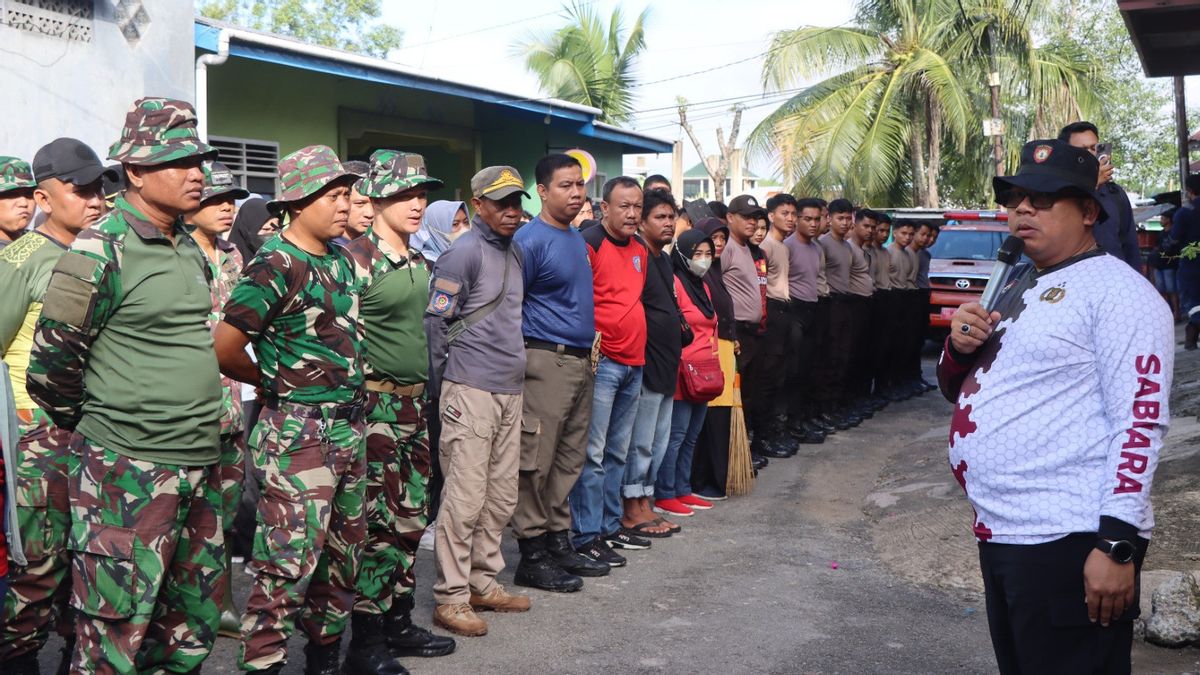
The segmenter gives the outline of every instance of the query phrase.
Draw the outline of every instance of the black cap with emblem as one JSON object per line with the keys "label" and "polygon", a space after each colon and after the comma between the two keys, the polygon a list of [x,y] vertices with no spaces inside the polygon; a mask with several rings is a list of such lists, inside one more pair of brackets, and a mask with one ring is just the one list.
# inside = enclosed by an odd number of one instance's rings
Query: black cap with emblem
{"label": "black cap with emblem", "polygon": [[53,178],[79,186],[91,185],[103,177],[112,180],[117,180],[119,174],[114,168],[104,166],[91,148],[76,138],[57,138],[39,149],[35,155],[32,167],[35,180],[39,182]]}
{"label": "black cap with emblem", "polygon": [[728,213],[734,213],[742,216],[754,218],[767,218],[767,211],[759,204],[756,198],[751,195],[743,194],[730,201],[728,207]]}
{"label": "black cap with emblem", "polygon": [[993,178],[993,188],[998,198],[1013,187],[1044,193],[1056,193],[1066,190],[1075,190],[1094,199],[1103,211],[1102,203],[1096,191],[1100,166],[1098,160],[1086,149],[1075,147],[1066,142],[1053,139],[1030,141],[1023,146],[1020,158],[1020,164],[1016,174],[1011,176],[998,176]]}

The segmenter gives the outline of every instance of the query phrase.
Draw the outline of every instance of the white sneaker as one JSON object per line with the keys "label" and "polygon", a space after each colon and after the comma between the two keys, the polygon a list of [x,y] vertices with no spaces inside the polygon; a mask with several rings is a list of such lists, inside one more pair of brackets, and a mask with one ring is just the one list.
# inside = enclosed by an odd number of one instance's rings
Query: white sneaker
{"label": "white sneaker", "polygon": [[436,521],[431,521],[423,533],[419,543],[419,548],[429,551],[433,551],[435,542],[435,531]]}

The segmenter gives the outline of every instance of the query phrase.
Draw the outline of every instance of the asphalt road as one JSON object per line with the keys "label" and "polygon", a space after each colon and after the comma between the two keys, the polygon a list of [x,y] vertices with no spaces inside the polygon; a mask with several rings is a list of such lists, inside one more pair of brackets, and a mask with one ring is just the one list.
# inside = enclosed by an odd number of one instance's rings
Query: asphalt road
{"label": "asphalt road", "polygon": [[[950,408],[937,392],[887,408],[857,429],[839,433],[820,445],[804,446],[797,457],[773,461],[761,474],[752,494],[720,503],[713,510],[680,520],[683,532],[644,551],[628,551],[629,565],[602,579],[588,579],[582,592],[560,595],[512,587],[510,579],[518,557],[511,537],[503,544],[509,567],[500,578],[511,590],[532,595],[534,608],[527,614],[484,614],[491,631],[483,638],[460,638],[455,654],[437,659],[409,659],[405,664],[413,673],[648,673],[694,671],[709,673],[995,673],[970,536],[970,510],[945,466],[945,434]],[[1135,649],[1136,672],[1182,672],[1199,670],[1196,650],[1173,652],[1140,645]],[[433,567],[431,553],[421,550],[417,564],[417,621],[430,626]],[[203,668],[206,673],[236,672],[236,641],[222,638]],[[302,673],[304,638],[294,637],[286,673]],[[951,524],[926,527],[898,526],[905,519],[935,518]],[[50,669],[58,650],[45,650],[43,666]],[[930,502],[950,515],[926,516]],[[242,597],[249,577],[236,575]]]}

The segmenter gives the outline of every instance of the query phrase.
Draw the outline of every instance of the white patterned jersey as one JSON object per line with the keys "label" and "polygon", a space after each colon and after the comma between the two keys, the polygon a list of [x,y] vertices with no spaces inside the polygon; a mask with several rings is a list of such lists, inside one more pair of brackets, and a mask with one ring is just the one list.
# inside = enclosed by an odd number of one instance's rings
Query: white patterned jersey
{"label": "white patterned jersey", "polygon": [[961,355],[947,345],[937,369],[945,397],[956,403],[949,439],[949,461],[953,472],[975,510],[974,534],[981,542],[1039,544],[1078,532],[1096,532],[1113,539],[1149,538],[1154,519],[1149,492],[1169,418],[1168,402],[1174,357],[1174,329],[1170,310],[1151,284],[1119,259],[1095,250],[1038,273],[1030,265],[1016,269],[1004,288],[996,308],[1003,316],[989,340],[972,355]]}

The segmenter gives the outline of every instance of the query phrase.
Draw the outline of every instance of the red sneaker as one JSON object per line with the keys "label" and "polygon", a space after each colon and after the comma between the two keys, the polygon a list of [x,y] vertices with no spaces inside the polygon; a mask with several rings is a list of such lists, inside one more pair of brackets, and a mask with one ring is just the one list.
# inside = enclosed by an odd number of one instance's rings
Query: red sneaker
{"label": "red sneaker", "polygon": [[713,508],[713,503],[692,494],[688,494],[676,498],[676,500],[686,506],[696,510],[707,510]]}
{"label": "red sneaker", "polygon": [[694,515],[694,511],[677,499],[668,499],[654,500],[654,511],[667,515],[681,517],[686,517]]}

